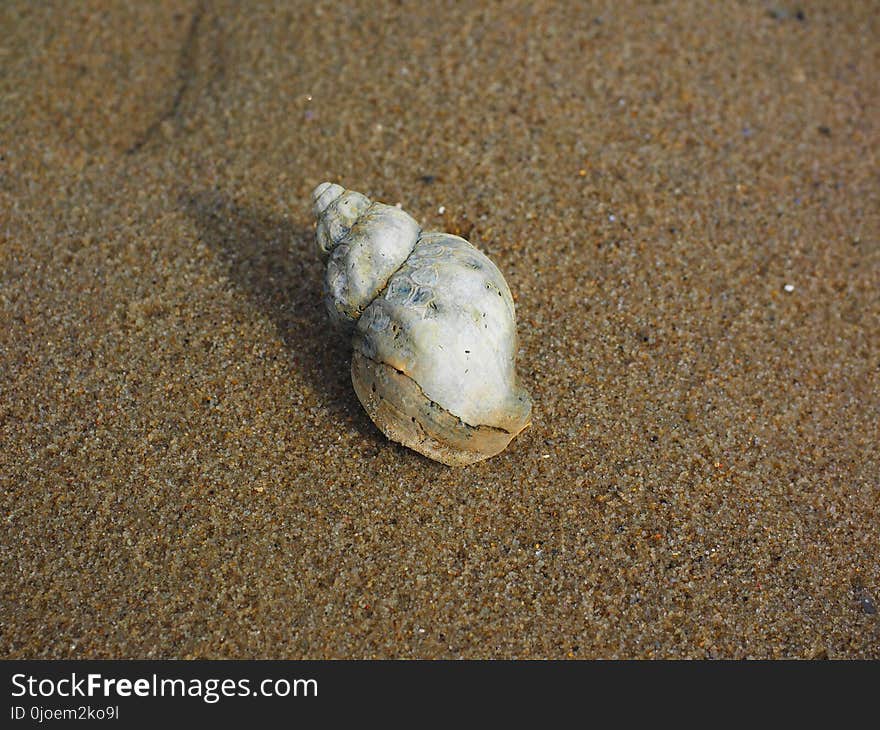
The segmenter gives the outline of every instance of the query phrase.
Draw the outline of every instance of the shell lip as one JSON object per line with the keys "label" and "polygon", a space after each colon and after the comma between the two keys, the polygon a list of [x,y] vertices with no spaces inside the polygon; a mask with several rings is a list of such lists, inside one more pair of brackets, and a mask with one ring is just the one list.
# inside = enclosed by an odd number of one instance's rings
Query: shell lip
{"label": "shell lip", "polygon": [[465,420],[461,416],[442,405],[427,394],[422,387],[405,368],[388,361],[369,355],[362,347],[355,344],[354,352],[376,365],[388,367],[414,384],[426,402],[457,420],[462,427],[472,430],[484,430],[509,435],[511,439],[531,425],[531,398],[525,393],[528,404],[527,414],[518,424],[504,423],[471,423]]}

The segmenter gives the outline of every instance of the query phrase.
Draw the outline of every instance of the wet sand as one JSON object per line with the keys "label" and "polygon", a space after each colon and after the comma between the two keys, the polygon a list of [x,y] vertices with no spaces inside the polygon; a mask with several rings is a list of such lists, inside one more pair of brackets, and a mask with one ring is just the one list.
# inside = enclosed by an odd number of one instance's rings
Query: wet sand
{"label": "wet sand", "polygon": [[[880,658],[880,178],[880,17],[871,3],[500,3],[460,4],[157,2],[15,2],[0,7],[0,489],[2,497],[0,656],[37,658],[696,657]],[[498,457],[464,469],[445,468],[385,439],[362,410],[349,381],[349,344],[326,324],[309,204],[309,191],[325,179],[409,210],[424,226],[462,233],[494,259],[515,294],[520,338],[519,370],[535,401],[533,424]]]}

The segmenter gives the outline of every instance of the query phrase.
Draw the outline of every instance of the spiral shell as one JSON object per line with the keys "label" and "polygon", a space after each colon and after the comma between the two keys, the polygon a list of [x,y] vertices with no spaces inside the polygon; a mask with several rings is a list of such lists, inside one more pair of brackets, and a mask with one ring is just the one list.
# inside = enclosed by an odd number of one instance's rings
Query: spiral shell
{"label": "spiral shell", "polygon": [[516,340],[514,302],[502,274],[484,254],[462,238],[444,232],[422,232],[417,222],[400,208],[370,201],[366,196],[333,183],[322,183],[313,192],[317,244],[321,254],[328,258],[324,286],[326,304],[331,319],[353,332],[352,381],[356,394],[373,421],[390,438],[447,465],[466,465],[501,452],[530,422],[531,398],[518,383],[515,368]]}

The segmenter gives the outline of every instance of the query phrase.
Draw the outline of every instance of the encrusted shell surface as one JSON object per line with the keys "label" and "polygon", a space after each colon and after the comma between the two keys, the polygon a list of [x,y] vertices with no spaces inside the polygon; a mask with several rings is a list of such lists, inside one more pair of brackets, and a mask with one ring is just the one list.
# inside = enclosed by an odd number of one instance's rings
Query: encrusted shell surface
{"label": "encrusted shell surface", "polygon": [[516,339],[514,303],[504,277],[488,257],[462,238],[441,232],[422,232],[413,218],[396,207],[370,202],[365,196],[325,182],[314,190],[318,248],[329,257],[325,281],[325,296],[331,317],[342,324],[354,325],[352,367],[353,387],[370,417],[388,437],[446,465],[465,465],[497,454],[530,423],[531,399],[518,382],[515,370]]}

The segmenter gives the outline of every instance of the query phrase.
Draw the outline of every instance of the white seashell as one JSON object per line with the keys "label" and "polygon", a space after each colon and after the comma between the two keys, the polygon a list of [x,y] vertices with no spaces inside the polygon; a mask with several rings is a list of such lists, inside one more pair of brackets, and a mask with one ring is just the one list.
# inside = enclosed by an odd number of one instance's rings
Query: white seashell
{"label": "white seashell", "polygon": [[461,237],[439,232],[423,232],[413,218],[399,208],[378,203],[336,184],[324,182],[313,191],[313,209],[317,220],[316,239],[321,255],[328,257],[324,291],[331,319],[353,330],[352,382],[359,399],[375,424],[390,438],[447,465],[466,465],[498,454],[530,423],[531,398],[518,383],[515,368],[516,340],[514,302],[500,270],[481,252]]}

